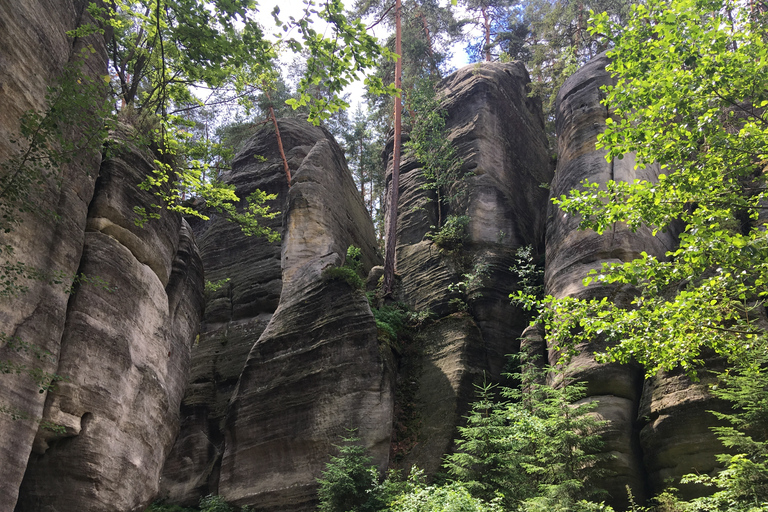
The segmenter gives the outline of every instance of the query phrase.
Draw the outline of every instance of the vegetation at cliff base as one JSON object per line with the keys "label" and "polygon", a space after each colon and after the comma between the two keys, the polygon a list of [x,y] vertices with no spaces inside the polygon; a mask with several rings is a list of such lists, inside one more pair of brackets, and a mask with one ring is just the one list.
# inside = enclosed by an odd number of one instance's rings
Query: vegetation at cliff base
{"label": "vegetation at cliff base", "polygon": [[584,397],[585,385],[563,381],[557,387],[547,383],[547,376],[560,374],[520,355],[514,359],[521,371],[511,376],[519,383],[519,387],[501,387],[487,383],[477,388],[477,399],[467,417],[467,426],[460,427],[455,452],[445,457],[446,483],[428,485],[422,471],[415,467],[404,481],[397,471],[380,480],[357,438],[344,440],[346,444],[339,447],[339,455],[331,458],[320,482],[320,510],[326,512],[359,511],[508,511],[532,512],[540,510],[611,510],[600,503],[599,477],[605,473],[596,462],[601,445],[600,430],[606,424],[590,415],[596,402],[578,402]]}
{"label": "vegetation at cliff base", "polygon": [[606,148],[608,161],[634,151],[639,165],[661,165],[658,181],[582,183],[582,187],[554,200],[564,212],[581,218],[581,228],[603,233],[619,222],[633,229],[679,232],[677,247],[663,255],[643,255],[625,263],[608,263],[585,278],[584,285],[604,284],[633,296],[628,308],[615,304],[610,297],[590,299],[544,297],[543,301],[519,291],[513,298],[540,312],[536,320],[546,328],[547,340],[567,358],[579,343],[601,338],[609,347],[597,355],[598,361],[640,362],[649,376],[681,367],[694,380],[707,361],[719,356],[730,364],[712,393],[733,403],[733,412],[716,414],[727,425],[713,429],[729,454],[718,457],[723,469],[716,476],[692,475],[683,480],[712,487],[714,495],[685,502],[667,499],[664,510],[708,511],[721,510],[764,510],[768,503],[765,443],[768,423],[766,363],[766,283],[768,279],[768,240],[766,228],[766,164],[768,160],[768,121],[764,115],[768,104],[768,43],[765,4],[746,5],[725,0],[650,0],[632,7],[628,23],[622,25],[603,13],[595,15],[591,33],[605,36],[613,45],[609,70],[618,78],[615,86],[604,87],[605,104],[611,111],[605,132],[598,137],[598,148]]}

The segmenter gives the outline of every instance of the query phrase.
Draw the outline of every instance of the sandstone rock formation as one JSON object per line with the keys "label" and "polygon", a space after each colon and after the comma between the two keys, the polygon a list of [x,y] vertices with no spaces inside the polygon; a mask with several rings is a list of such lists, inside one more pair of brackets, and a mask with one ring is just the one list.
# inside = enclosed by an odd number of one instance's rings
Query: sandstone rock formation
{"label": "sandstone rock formation", "polygon": [[[73,40],[65,33],[90,20],[85,10],[88,1],[29,0],[22,2],[3,2],[0,8],[0,166],[1,187],[4,205],[10,204],[8,190],[20,174],[18,158],[28,148],[28,141],[19,136],[21,114],[29,111],[44,112],[46,108],[46,88],[54,83],[65,67],[73,63],[83,48],[91,45],[95,51],[83,66],[84,76],[96,79],[106,74],[107,56],[103,40],[97,37]],[[44,184],[31,186],[30,199],[38,208],[19,215],[20,222],[12,224],[10,232],[0,232],[4,275],[11,277],[20,263],[32,269],[70,279],[77,273],[84,242],[86,216],[101,158],[99,147],[78,153],[76,162],[57,167]],[[56,372],[68,301],[67,285],[43,280],[22,280],[18,283],[27,287],[25,292],[5,288],[0,301],[0,362],[36,369],[44,375]],[[0,511],[5,512],[13,509],[47,395],[27,373],[0,375],[0,494]],[[89,112],[84,110],[82,124],[88,124]],[[70,135],[76,139],[78,128],[72,127]]]}
{"label": "sandstone rock formation", "polygon": [[[215,214],[208,222],[195,224],[195,229],[208,283],[215,284],[206,294],[206,308],[198,339],[193,350],[191,371],[181,409],[182,423],[179,435],[163,472],[160,496],[174,502],[195,505],[201,496],[218,492],[219,471],[224,445],[223,423],[226,409],[252,346],[266,327],[279,302],[282,288],[281,269],[281,241],[270,243],[262,238],[244,236],[238,227]],[[279,196],[269,204],[276,211],[285,212],[288,186],[273,131],[265,129],[249,140],[233,161],[233,170],[222,178],[226,182],[235,185],[239,196],[248,195],[257,188]],[[311,147],[324,133],[319,128],[309,129],[303,124],[281,121],[281,132],[290,168],[294,173]],[[265,223],[282,234],[282,216]]]}
{"label": "sandstone rock formation", "polygon": [[[644,383],[643,372],[639,367],[610,364],[596,364],[591,354],[600,348],[599,340],[580,348],[581,355],[570,361],[568,376],[588,382],[587,399],[599,401],[595,414],[611,422],[605,434],[605,451],[613,457],[605,466],[613,473],[601,482],[611,494],[611,501],[620,506],[626,506],[626,485],[630,486],[635,496],[642,500],[648,491],[660,491],[666,478],[677,478],[694,470],[705,472],[712,470],[717,447],[713,436],[707,427],[714,421],[705,411],[713,405],[702,384],[693,385],[682,376],[659,376]],[[625,155],[623,160],[605,161],[605,151],[595,149],[596,136],[603,131],[610,112],[600,103],[603,98],[600,86],[615,83],[605,69],[609,59],[603,54],[593,59],[565,82],[557,96],[558,165],[551,187],[552,196],[557,197],[580,185],[583,180],[604,184],[608,181],[656,180],[659,172],[658,166],[635,169],[634,155]],[[631,292],[616,293],[613,288],[594,284],[584,288],[582,281],[590,270],[602,268],[603,263],[618,263],[638,258],[642,251],[662,259],[677,244],[673,230],[654,235],[645,227],[634,233],[619,223],[603,235],[577,229],[580,220],[550,205],[546,236],[546,291],[556,297],[608,297],[620,304],[631,300]]]}
{"label": "sandstone rock formation", "polygon": [[[167,213],[139,228],[134,222],[133,206],[149,207],[156,200],[151,192],[139,190],[137,186],[154,167],[154,154],[130,145],[103,163],[89,210],[84,249],[79,272],[101,282],[80,284],[69,301],[57,372],[67,378],[48,393],[42,420],[65,428],[64,433],[41,428],[38,432],[22,486],[17,511],[66,511],[137,510],[147,505],[156,495],[161,468],[178,431],[178,410],[184,391],[190,356],[190,345],[196,334],[202,311],[202,266],[191,230],[179,214]],[[123,140],[131,137],[122,132],[117,135]]]}
{"label": "sandstone rock formation", "polygon": [[282,211],[282,245],[233,237],[215,221],[202,228],[201,245],[210,280],[230,278],[225,291],[210,295],[203,332],[195,352],[190,388],[184,400],[185,421],[175,449],[164,471],[163,494],[172,501],[193,502],[204,492],[216,492],[233,503],[255,505],[261,510],[312,510],[319,475],[345,428],[354,428],[383,470],[387,464],[392,408],[391,377],[377,339],[375,322],[364,294],[343,282],[327,278],[323,270],[343,263],[348,245],[360,246],[365,269],[378,262],[373,227],[339,148],[327,132],[296,120],[279,120],[281,136],[294,181],[288,190],[273,131],[266,127],[245,144],[227,180],[237,185],[239,194],[253,186],[277,194],[276,207]]}
{"label": "sandstone rock formation", "polygon": [[[414,438],[397,449],[397,465],[437,473],[482,375],[498,378],[509,354],[522,347],[544,353],[547,340],[507,298],[518,284],[512,267],[518,247],[532,246],[535,257],[546,251],[546,291],[558,297],[609,297],[623,304],[631,297],[606,287],[581,285],[586,273],[605,262],[628,261],[643,251],[661,257],[675,245],[675,233],[631,232],[619,224],[603,236],[576,230],[578,220],[547,206],[546,184],[553,179],[540,105],[527,94],[528,77],[521,63],[484,63],[462,69],[439,84],[449,137],[463,163],[467,195],[461,206],[441,206],[426,185],[420,164],[406,153],[402,166],[397,247],[400,300],[433,317],[414,334],[410,352],[394,354],[377,337],[376,323],[364,294],[327,271],[344,263],[347,246],[360,246],[365,271],[379,263],[373,227],[338,146],[327,131],[298,120],[280,120],[281,134],[293,180],[289,188],[271,124],[247,141],[225,178],[243,197],[257,188],[278,195],[271,205],[282,214],[268,223],[283,235],[280,243],[242,236],[238,227],[215,215],[191,227],[177,215],[165,215],[141,228],[133,224],[133,206],[148,206],[155,199],[135,186],[152,170],[154,155],[133,143],[102,163],[98,149],[85,150],[31,192],[38,211],[23,211],[8,233],[0,229],[0,273],[13,273],[19,264],[42,279],[22,279],[23,291],[5,287],[0,292],[0,364],[15,371],[0,376],[0,512],[142,510],[157,493],[172,502],[195,505],[203,494],[218,494],[237,505],[255,505],[260,511],[314,509],[318,476],[347,428],[354,428],[381,471],[392,463],[396,386],[414,402]],[[611,421],[605,436],[611,474],[603,483],[621,507],[627,484],[640,499],[685,473],[711,471],[719,448],[707,427],[714,421],[706,410],[716,408],[703,383],[693,384],[680,374],[662,374],[646,380],[637,366],[597,365],[590,354],[601,345],[598,339],[570,363],[568,376],[588,382],[588,400],[599,401],[596,414]],[[46,89],[87,44],[96,50],[82,66],[84,77],[97,79],[106,72],[106,48],[99,38],[71,40],[65,32],[89,21],[86,0],[27,0],[0,5],[0,200],[19,167],[12,161],[26,146],[17,136],[23,112],[46,110]],[[562,195],[585,179],[593,181],[655,179],[659,168],[634,169],[633,156],[611,163],[593,145],[609,114],[601,104],[600,86],[611,82],[600,55],[565,83],[557,99],[558,161],[551,194]],[[468,215],[468,233],[458,252],[443,251],[426,235],[448,215]],[[65,376],[52,390],[43,389],[28,374]],[[203,266],[209,284],[200,336],[196,338],[203,300]],[[70,292],[65,282],[79,274],[87,277]],[[77,138],[84,127],[71,122],[66,133]]]}
{"label": "sandstone rock formation", "polygon": [[[551,181],[552,175],[540,103],[527,96],[528,75],[522,63],[484,63],[465,67],[442,81],[439,86],[441,105],[445,110],[447,135],[463,162],[463,171],[471,174],[464,178],[468,192],[465,210],[455,211],[443,204],[440,216],[434,193],[424,188],[425,181],[419,163],[406,153],[401,167],[397,257],[397,271],[402,277],[400,293],[402,299],[417,311],[430,311],[437,321],[418,334],[415,343],[424,348],[421,370],[415,384],[421,424],[417,445],[401,461],[403,468],[415,463],[430,474],[437,471],[456,434],[455,430],[475,393],[473,385],[482,379],[483,371],[498,378],[506,362],[506,355],[517,350],[520,337],[528,322],[525,314],[510,304],[508,296],[515,290],[517,277],[511,270],[517,249],[530,245],[536,253],[543,251],[543,244],[547,191],[539,185]],[[450,215],[469,215],[468,235],[459,255],[440,250],[426,235],[431,228]],[[451,292],[449,286],[468,279],[467,274],[479,276],[465,293]],[[466,301],[467,313],[457,311],[450,299],[460,299]]]}

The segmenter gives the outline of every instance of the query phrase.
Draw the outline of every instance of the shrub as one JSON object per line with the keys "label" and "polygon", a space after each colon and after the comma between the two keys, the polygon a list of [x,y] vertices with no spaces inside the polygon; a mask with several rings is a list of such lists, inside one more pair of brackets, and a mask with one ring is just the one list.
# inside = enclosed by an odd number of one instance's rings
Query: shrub
{"label": "shrub", "polygon": [[371,463],[372,459],[365,454],[365,448],[357,443],[361,440],[354,435],[356,430],[350,429],[347,436],[341,438],[344,444],[335,446],[339,449],[339,455],[331,458],[322,474],[321,478],[317,480],[320,485],[318,492],[320,503],[318,508],[319,512],[363,512],[379,510],[384,507],[375,491],[378,487],[378,471]]}
{"label": "shrub", "polygon": [[346,253],[346,258],[344,264],[340,267],[331,267],[324,270],[323,275],[324,279],[329,280],[340,280],[345,282],[355,289],[362,289],[366,286],[363,277],[363,265],[361,259],[361,249],[354,246],[348,246]]}
{"label": "shrub", "polygon": [[435,232],[426,234],[425,238],[432,240],[440,249],[451,252],[457,251],[462,248],[468,234],[467,229],[469,223],[470,217],[466,215],[449,215],[446,219],[444,225]]}
{"label": "shrub", "polygon": [[461,438],[456,441],[458,451],[445,459],[449,473],[460,481],[476,496],[488,500],[502,495],[505,508],[511,510],[585,510],[584,506],[576,506],[580,499],[596,497],[602,492],[593,485],[602,472],[595,464],[602,441],[597,431],[605,424],[589,414],[597,403],[573,404],[585,396],[584,383],[567,383],[557,388],[544,383],[551,368],[542,370],[519,354],[520,372],[511,376],[522,384],[519,388],[501,388],[488,384],[478,387],[478,399],[473,405],[465,427],[458,428]]}

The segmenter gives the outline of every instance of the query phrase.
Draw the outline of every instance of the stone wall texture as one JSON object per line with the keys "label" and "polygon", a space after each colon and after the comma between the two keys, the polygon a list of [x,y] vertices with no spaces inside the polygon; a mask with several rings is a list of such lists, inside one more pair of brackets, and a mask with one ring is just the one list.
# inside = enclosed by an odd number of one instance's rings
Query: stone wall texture
{"label": "stone wall texture", "polygon": [[[160,470],[178,429],[178,408],[186,382],[190,345],[197,332],[202,308],[202,267],[191,231],[178,215],[165,215],[141,229],[134,224],[133,207],[157,202],[137,186],[153,168],[155,156],[142,147],[131,145],[103,163],[98,141],[94,149],[78,151],[71,161],[49,169],[43,181],[32,185],[29,198],[36,207],[19,215],[19,221],[1,234],[3,269],[22,264],[29,270],[19,279],[26,289],[0,297],[0,362],[28,370],[0,374],[0,511],[91,510],[140,511],[155,497]],[[9,201],[8,184],[26,175],[18,160],[29,144],[20,133],[20,117],[31,111],[45,116],[48,87],[55,87],[65,68],[78,65],[81,79],[103,83],[107,72],[107,54],[103,37],[69,38],[65,32],[94,21],[87,15],[88,0],[32,0],[23,2],[3,2],[0,6],[0,169],[4,201]],[[77,142],[90,122],[101,122],[88,107],[82,111],[83,118],[58,121],[63,134]],[[50,388],[40,386],[29,374],[62,376],[64,380]],[[123,143],[131,140],[130,129],[121,128],[112,136]],[[80,61],[85,48],[88,58]]]}
{"label": "stone wall texture", "polygon": [[[104,42],[97,37],[74,41],[65,34],[89,19],[84,10],[88,1],[32,0],[21,2],[1,2],[0,7],[0,164],[0,174],[3,178],[3,196],[17,169],[9,163],[28,148],[19,132],[21,117],[25,112],[45,112],[47,90],[82,48],[91,45],[96,50],[85,64],[84,73],[94,78],[106,74],[107,58]],[[58,272],[65,277],[77,274],[84,243],[86,218],[101,158],[100,151],[92,151],[75,164],[63,166],[56,170],[62,180],[51,179],[32,189],[32,199],[41,208],[22,214],[11,232],[0,232],[0,244],[4,249],[1,263],[12,266],[19,263],[46,272]],[[0,333],[37,349],[28,351],[11,349],[5,344],[0,345],[0,360],[23,366],[31,367],[48,374],[56,372],[68,302],[67,286],[51,284],[41,281],[21,282],[29,288],[26,292],[0,298]],[[26,374],[0,374],[0,404],[6,413],[0,414],[0,486],[0,512],[13,510],[46,399],[46,393]],[[38,360],[35,351],[44,351],[48,354]]]}
{"label": "stone wall texture", "polygon": [[189,225],[177,214],[165,214],[139,228],[133,221],[132,206],[149,207],[156,200],[152,194],[136,187],[153,169],[153,154],[130,145],[102,163],[86,225],[85,242],[79,272],[87,276],[98,276],[105,284],[80,284],[69,300],[57,372],[67,378],[47,394],[42,420],[65,427],[65,432],[53,432],[42,427],[38,432],[23,482],[17,510],[42,511],[138,510],[150,503],[157,492],[160,472],[178,431],[180,405],[188,373],[191,343],[197,332],[202,311],[202,266]]}
{"label": "stone wall texture", "polygon": [[[596,415],[611,422],[604,435],[606,453],[613,457],[605,463],[611,474],[601,482],[611,494],[611,502],[620,507],[627,505],[626,485],[630,486],[635,497],[641,500],[662,488],[665,482],[691,472],[710,472],[715,466],[714,454],[722,449],[708,428],[715,420],[707,411],[719,405],[706,393],[706,382],[693,383],[681,375],[659,375],[649,380],[644,380],[644,372],[640,367],[595,363],[592,353],[601,348],[600,340],[578,348],[581,353],[570,362],[567,373],[571,378],[588,382],[587,399],[598,401]],[[634,155],[628,154],[621,160],[605,161],[605,150],[595,150],[596,136],[603,131],[610,113],[602,103],[601,86],[615,83],[604,67],[610,62],[603,53],[589,62],[566,81],[559,91],[556,104],[558,153],[557,169],[551,187],[552,197],[558,197],[579,186],[583,180],[603,184],[609,181],[656,180],[660,171],[658,164],[636,169]],[[642,251],[661,259],[677,244],[674,228],[653,236],[649,228],[640,228],[635,233],[619,222],[601,236],[590,230],[578,230],[579,219],[568,215],[550,204],[546,235],[546,292],[557,297],[601,298],[608,297],[620,304],[629,304],[631,291],[618,293],[613,288],[594,283],[584,288],[582,282],[590,270],[599,270],[604,263],[619,263],[639,258]]]}
{"label": "stone wall texture", "polygon": [[247,194],[254,186],[278,195],[273,206],[282,213],[272,224],[282,235],[282,242],[270,243],[232,233],[217,219],[199,228],[201,249],[210,280],[230,279],[222,289],[209,295],[202,335],[194,351],[192,374],[182,408],[183,428],[164,472],[161,495],[176,502],[195,503],[203,493],[214,492],[239,505],[254,505],[261,510],[311,510],[315,507],[317,479],[346,428],[357,428],[359,436],[381,468],[387,468],[392,409],[392,378],[385,351],[379,346],[374,319],[365,295],[344,282],[328,278],[324,270],[343,264],[348,246],[361,247],[363,266],[367,269],[380,262],[372,224],[354,184],[339,146],[326,131],[299,120],[279,120],[281,137],[293,179],[289,190],[273,129],[268,125],[248,140],[236,158],[233,170],[225,179],[236,186],[239,194]]}
{"label": "stone wall texture", "polygon": [[[543,252],[545,217],[548,191],[540,185],[553,179],[540,103],[528,96],[529,77],[523,65],[516,63],[483,63],[465,67],[441,81],[438,87],[438,97],[444,110],[447,135],[462,162],[467,197],[462,206],[439,206],[434,192],[426,187],[421,165],[405,150],[400,172],[400,198],[398,208],[397,270],[401,277],[399,297],[416,311],[431,313],[434,322],[418,333],[415,342],[419,359],[417,375],[401,376],[400,385],[413,388],[419,426],[414,446],[398,464],[407,469],[414,463],[431,475],[438,471],[457,434],[455,427],[461,423],[475,394],[474,385],[482,381],[484,373],[497,380],[507,362],[506,355],[517,351],[520,336],[529,322],[526,314],[510,303],[508,296],[516,287],[517,277],[511,269],[518,249],[530,246],[537,257]],[[450,215],[466,215],[470,217],[466,242],[456,254],[441,249],[427,236],[438,223]],[[465,294],[450,290],[450,286],[467,279],[466,274],[480,275]],[[466,312],[457,308],[455,299],[465,300]],[[387,154],[391,166],[391,141]]]}

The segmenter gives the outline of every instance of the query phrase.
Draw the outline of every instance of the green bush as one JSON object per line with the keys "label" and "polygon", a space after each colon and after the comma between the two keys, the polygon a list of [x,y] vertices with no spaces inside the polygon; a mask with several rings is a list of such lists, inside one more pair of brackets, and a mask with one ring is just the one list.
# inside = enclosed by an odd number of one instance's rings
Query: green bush
{"label": "green bush", "polygon": [[174,504],[167,504],[160,502],[153,503],[144,512],[237,512],[248,512],[252,510],[250,506],[245,506],[238,509],[227,503],[221,496],[210,494],[200,498],[198,507],[194,508],[184,507]]}
{"label": "green bush", "polygon": [[441,249],[450,252],[457,251],[461,249],[468,236],[467,229],[469,223],[470,217],[466,215],[449,215],[446,219],[444,224],[436,232],[426,234],[425,238],[430,239]]}
{"label": "green bush", "polygon": [[603,493],[595,484],[603,472],[596,463],[602,442],[597,432],[606,422],[599,421],[589,414],[596,402],[573,405],[585,395],[584,383],[566,383],[557,388],[546,384],[547,376],[553,368],[541,369],[520,354],[517,363],[522,370],[511,376],[522,385],[518,388],[499,388],[488,383],[478,387],[478,400],[473,404],[466,426],[459,428],[460,439],[456,440],[457,452],[445,458],[449,474],[463,483],[473,495],[489,501],[501,495],[504,508],[511,510],[584,510],[583,506],[577,504],[581,499],[598,497]]}
{"label": "green bush", "polygon": [[230,278],[226,278],[221,280],[215,281],[210,281],[206,280],[204,284],[204,291],[206,295],[209,295],[215,293],[229,283],[231,279]]}
{"label": "green bush", "polygon": [[340,267],[329,267],[323,271],[323,278],[328,281],[335,280],[344,281],[350,286],[355,289],[364,289],[365,284],[361,277],[353,270],[344,266]]}
{"label": "green bush", "polygon": [[352,428],[347,436],[342,436],[343,445],[336,445],[340,454],[331,458],[318,481],[319,485],[318,495],[320,502],[318,509],[321,512],[370,512],[381,510],[384,506],[377,492],[379,475],[376,467],[371,465],[372,457],[365,455],[365,448],[357,443],[361,440],[354,435],[356,431]]}
{"label": "green bush", "polygon": [[440,486],[427,486],[419,485],[410,492],[401,495],[392,502],[389,509],[390,512],[503,512],[501,506],[496,502],[489,503],[475,497],[461,484],[456,482]]}
{"label": "green bush", "polygon": [[197,509],[183,507],[179,505],[167,504],[156,502],[149,506],[144,512],[198,512]]}
{"label": "green bush", "polygon": [[346,258],[344,264],[340,267],[331,267],[324,270],[323,275],[324,279],[329,280],[340,280],[345,282],[355,289],[364,289],[365,285],[363,278],[363,265],[361,259],[361,249],[354,246],[348,246],[346,253]]}
{"label": "green bush", "polygon": [[393,342],[397,340],[399,334],[407,328],[408,312],[407,308],[400,304],[395,304],[391,305],[383,305],[378,308],[371,308],[376,322],[377,329],[381,338]]}

